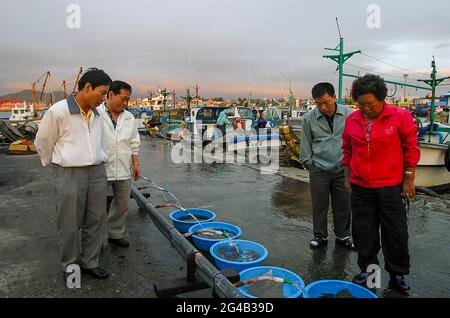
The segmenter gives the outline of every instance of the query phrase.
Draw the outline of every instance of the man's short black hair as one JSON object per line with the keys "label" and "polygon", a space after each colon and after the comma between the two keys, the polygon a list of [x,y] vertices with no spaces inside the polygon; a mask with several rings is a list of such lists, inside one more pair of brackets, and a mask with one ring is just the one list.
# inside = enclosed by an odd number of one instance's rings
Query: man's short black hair
{"label": "man's short black hair", "polygon": [[110,85],[112,81],[112,80],[107,73],[100,69],[93,67],[94,68],[89,68],[81,77],[78,83],[78,91],[80,91],[84,88],[87,83],[91,84],[93,89],[94,89],[99,86],[104,85]]}
{"label": "man's short black hair", "polygon": [[129,90],[131,94],[132,90],[132,89],[131,85],[123,81],[117,80],[111,83],[108,93],[112,91],[115,95],[120,94],[120,90],[123,89]]}
{"label": "man's short black hair", "polygon": [[359,96],[367,94],[372,94],[380,101],[384,101],[387,95],[388,90],[386,85],[384,81],[380,76],[372,74],[367,74],[362,77],[355,80],[352,85],[352,96],[355,102],[357,101]]}
{"label": "man's short black hair", "polygon": [[315,85],[312,89],[312,95],[313,99],[316,99],[321,97],[327,94],[332,97],[335,95],[335,91],[334,87],[331,83],[325,82],[321,83],[319,83]]}

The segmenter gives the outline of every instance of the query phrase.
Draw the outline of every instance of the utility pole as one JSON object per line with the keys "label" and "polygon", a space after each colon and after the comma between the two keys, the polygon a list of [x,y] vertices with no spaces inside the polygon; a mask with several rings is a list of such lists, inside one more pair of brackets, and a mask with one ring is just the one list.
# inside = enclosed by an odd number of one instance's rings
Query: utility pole
{"label": "utility pole", "polygon": [[355,54],[360,53],[361,53],[361,50],[359,50],[347,53],[344,53],[344,39],[341,34],[338,22],[338,20],[336,17],[336,21],[340,38],[340,42],[338,46],[334,49],[330,48],[325,48],[325,50],[327,50],[339,52],[339,54],[335,55],[323,55],[323,58],[328,58],[333,60],[338,63],[338,65],[337,69],[339,72],[339,80],[338,99],[338,103],[341,104],[343,103],[342,94],[342,90],[343,66],[345,62]]}

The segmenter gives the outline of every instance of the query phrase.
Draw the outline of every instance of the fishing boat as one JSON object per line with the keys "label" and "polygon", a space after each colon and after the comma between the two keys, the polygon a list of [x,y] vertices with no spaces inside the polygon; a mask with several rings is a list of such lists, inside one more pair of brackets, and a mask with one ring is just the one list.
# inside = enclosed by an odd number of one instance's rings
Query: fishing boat
{"label": "fishing boat", "polygon": [[416,186],[425,187],[435,190],[445,190],[450,188],[450,126],[435,123],[433,126],[435,128],[431,129],[430,128],[431,123],[420,129],[421,133],[419,131],[419,148],[421,153],[421,157],[416,170],[416,175],[415,182]]}
{"label": "fishing boat", "polygon": [[11,110],[11,114],[9,118],[8,123],[14,126],[20,126],[30,121],[34,122],[37,126],[41,121],[41,116],[34,112],[33,107],[29,105],[26,104],[26,102],[24,102],[20,104],[16,104]]}
{"label": "fishing boat", "polygon": [[32,119],[33,113],[32,107],[28,106],[24,101],[23,104],[16,104],[11,110],[11,114],[9,120],[10,121],[24,121]]}
{"label": "fishing boat", "polygon": [[431,75],[431,79],[419,80],[431,86],[431,92],[432,90],[430,116],[428,125],[419,129],[419,147],[421,154],[421,158],[416,169],[416,177],[415,182],[416,186],[426,187],[435,190],[445,190],[450,188],[450,126],[434,122],[436,110],[435,104],[436,94],[436,87],[442,82],[450,78],[450,77],[437,78],[436,64],[434,58],[431,64],[432,70]]}

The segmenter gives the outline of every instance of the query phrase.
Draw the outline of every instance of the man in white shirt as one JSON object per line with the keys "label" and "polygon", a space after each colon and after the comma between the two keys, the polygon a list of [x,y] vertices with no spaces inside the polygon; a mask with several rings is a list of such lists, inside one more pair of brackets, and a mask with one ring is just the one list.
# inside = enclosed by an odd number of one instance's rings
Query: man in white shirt
{"label": "man in white shirt", "polygon": [[134,181],[140,178],[138,155],[140,143],[140,139],[135,119],[133,115],[126,108],[130,99],[132,88],[128,83],[121,81],[113,81],[108,92],[108,98],[106,102],[97,108],[102,118],[103,126],[102,143],[102,147],[108,156],[108,161],[106,165],[106,169],[108,181],[108,188],[112,190],[113,198],[110,206],[107,220],[108,236],[108,241],[120,247],[128,247],[129,243],[124,237],[128,212],[128,206],[131,189],[131,179],[133,171]]}
{"label": "man in white shirt", "polygon": [[58,237],[60,241],[62,254],[61,261],[64,271],[69,272],[68,266],[74,264],[80,265],[82,273],[101,279],[106,279],[110,275],[97,264],[106,232],[106,201],[107,181],[104,163],[108,159],[101,147],[102,127],[102,120],[96,108],[104,101],[112,79],[102,70],[92,68],[87,70],[79,80],[77,94],[69,95],[66,99],[53,104],[44,115],[34,142],[44,167],[52,162],[56,184],[56,201]]}

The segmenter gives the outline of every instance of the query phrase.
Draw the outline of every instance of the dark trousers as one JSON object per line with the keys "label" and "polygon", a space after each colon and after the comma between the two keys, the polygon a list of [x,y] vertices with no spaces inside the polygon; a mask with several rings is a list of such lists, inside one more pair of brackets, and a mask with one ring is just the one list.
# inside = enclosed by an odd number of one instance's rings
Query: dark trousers
{"label": "dark trousers", "polygon": [[217,125],[217,128],[221,131],[222,137],[225,137],[226,133],[226,125]]}
{"label": "dark trousers", "polygon": [[351,236],[350,229],[351,218],[350,197],[345,188],[344,182],[345,178],[343,170],[335,173],[324,171],[312,164],[309,169],[310,181],[310,186],[313,208],[313,229],[315,237],[319,237],[328,238],[328,224],[327,220],[330,195],[331,197],[331,203],[334,225],[334,231],[337,238],[343,239]]}
{"label": "dark trousers", "polygon": [[410,260],[408,249],[408,234],[406,208],[406,202],[401,195],[402,191],[402,185],[389,187],[377,188],[366,188],[352,184],[351,202],[352,212],[352,232],[355,246],[358,253],[358,265],[362,271],[366,271],[367,266],[371,264],[378,264],[378,260],[377,256],[380,249],[380,231],[381,233],[381,245],[385,261],[385,268],[387,272],[399,274],[409,274]]}

